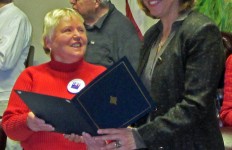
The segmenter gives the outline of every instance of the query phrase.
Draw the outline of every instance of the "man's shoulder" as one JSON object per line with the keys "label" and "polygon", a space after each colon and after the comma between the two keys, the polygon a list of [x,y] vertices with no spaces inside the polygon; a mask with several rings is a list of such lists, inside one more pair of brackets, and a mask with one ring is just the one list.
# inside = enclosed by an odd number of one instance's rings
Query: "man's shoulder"
{"label": "man's shoulder", "polygon": [[9,8],[8,6],[7,14],[8,12],[8,16],[11,16],[18,19],[19,20],[20,19],[24,20],[28,20],[28,18],[25,12],[17,6],[13,4],[11,4]]}
{"label": "man's shoulder", "polygon": [[117,10],[114,10],[113,12],[109,14],[104,22],[105,29],[106,28],[109,32],[109,29],[114,29],[111,31],[120,33],[124,32],[129,33],[127,32],[131,33],[136,32],[135,28],[132,23],[127,17]]}
{"label": "man's shoulder", "polygon": [[131,24],[130,20],[123,14],[118,10],[115,8],[115,10],[111,13],[109,15],[110,19],[115,21],[124,23]]}

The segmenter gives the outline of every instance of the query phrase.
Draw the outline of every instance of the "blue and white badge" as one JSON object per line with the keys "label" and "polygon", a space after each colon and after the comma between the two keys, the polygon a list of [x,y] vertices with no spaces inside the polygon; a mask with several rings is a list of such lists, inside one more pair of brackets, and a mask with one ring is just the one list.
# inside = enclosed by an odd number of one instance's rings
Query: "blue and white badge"
{"label": "blue and white badge", "polygon": [[72,80],[68,83],[67,88],[69,92],[75,94],[81,91],[85,86],[85,82],[81,79],[74,79]]}

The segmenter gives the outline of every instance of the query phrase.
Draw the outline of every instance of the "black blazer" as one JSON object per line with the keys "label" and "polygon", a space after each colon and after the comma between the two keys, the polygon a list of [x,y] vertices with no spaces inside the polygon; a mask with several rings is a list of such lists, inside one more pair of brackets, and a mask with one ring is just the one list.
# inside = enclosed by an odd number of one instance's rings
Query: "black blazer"
{"label": "black blazer", "polygon": [[[150,150],[154,150],[159,148],[175,150],[223,150],[224,148],[222,137],[219,129],[218,120],[216,116],[215,97],[218,84],[223,69],[225,56],[220,32],[216,25],[209,19],[205,16],[194,11],[191,11],[186,19],[174,23],[173,27],[178,28],[176,33],[167,46],[157,63],[152,76],[151,87],[151,95],[158,106],[151,115],[153,120],[151,123],[142,125],[137,130]],[[141,54],[140,60],[140,64],[138,72],[141,75],[146,65],[152,45],[156,41],[162,27],[161,21],[159,22],[147,31],[144,37],[144,43]]]}

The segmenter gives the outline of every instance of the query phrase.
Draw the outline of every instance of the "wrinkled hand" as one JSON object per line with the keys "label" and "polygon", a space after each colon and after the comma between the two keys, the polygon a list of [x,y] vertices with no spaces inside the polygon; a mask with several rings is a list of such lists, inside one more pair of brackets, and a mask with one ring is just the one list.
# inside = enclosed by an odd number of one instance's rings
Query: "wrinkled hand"
{"label": "wrinkled hand", "polygon": [[136,149],[136,144],[133,136],[132,129],[130,128],[122,128],[120,129],[100,129],[98,130],[98,134],[102,134],[102,136],[99,136],[95,137],[95,140],[99,140],[101,141],[108,140],[113,141],[108,144],[102,147],[100,150],[115,150],[116,146],[116,141],[118,141],[120,145],[117,149],[118,150],[132,150]]}
{"label": "wrinkled hand", "polygon": [[74,133],[70,134],[64,134],[64,137],[70,141],[78,143],[80,142],[83,143],[84,142],[83,137],[76,134],[72,134]]}
{"label": "wrinkled hand", "polygon": [[94,137],[93,137],[89,134],[84,132],[83,134],[82,132],[82,134],[84,141],[86,144],[88,148],[88,150],[99,150],[106,145],[106,142],[103,140],[98,140],[96,141]]}
{"label": "wrinkled hand", "polygon": [[37,132],[40,131],[54,131],[54,126],[53,128],[50,124],[46,124],[45,121],[35,116],[34,113],[30,112],[28,114],[27,120],[27,124],[28,128],[29,128],[33,131]]}

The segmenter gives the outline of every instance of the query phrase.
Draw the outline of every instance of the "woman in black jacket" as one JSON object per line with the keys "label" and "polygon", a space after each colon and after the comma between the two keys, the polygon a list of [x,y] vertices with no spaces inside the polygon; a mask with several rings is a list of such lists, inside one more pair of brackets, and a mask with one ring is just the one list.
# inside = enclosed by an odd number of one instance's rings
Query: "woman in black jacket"
{"label": "woman in black jacket", "polygon": [[98,149],[105,150],[118,148],[120,150],[129,150],[142,148],[146,148],[150,150],[160,149],[165,150],[223,150],[224,146],[216,115],[215,98],[217,87],[223,69],[224,61],[224,50],[219,29],[210,19],[192,9],[195,0],[138,0],[139,4],[146,14],[154,18],[161,19],[158,23],[152,26],[145,34],[144,39],[144,43],[141,54],[140,65],[138,72],[143,82],[149,91],[152,97],[157,104],[157,109],[152,112],[147,119],[146,122],[135,128],[113,129],[100,129],[97,133],[105,135],[92,138],[89,134],[84,134],[83,136],[90,149],[97,144],[99,140],[109,140],[113,141]]}

